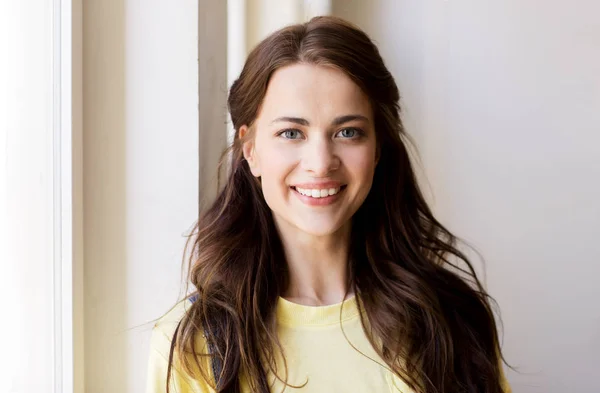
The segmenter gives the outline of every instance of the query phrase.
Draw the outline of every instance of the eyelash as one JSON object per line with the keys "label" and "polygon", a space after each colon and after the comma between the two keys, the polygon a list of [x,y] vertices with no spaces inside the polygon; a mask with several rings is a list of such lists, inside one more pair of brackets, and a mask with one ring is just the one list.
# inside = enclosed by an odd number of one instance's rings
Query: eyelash
{"label": "eyelash", "polygon": [[[345,138],[341,138],[344,139],[353,140],[358,139],[365,135],[364,131],[359,128],[353,127],[346,127],[337,131],[335,135],[337,135],[342,132],[346,130],[352,130],[356,133],[354,137]],[[279,137],[281,137],[287,132],[295,131],[301,134],[303,132],[297,129],[290,128],[282,130],[276,134]],[[297,140],[301,138],[283,138],[285,139],[292,140]]]}

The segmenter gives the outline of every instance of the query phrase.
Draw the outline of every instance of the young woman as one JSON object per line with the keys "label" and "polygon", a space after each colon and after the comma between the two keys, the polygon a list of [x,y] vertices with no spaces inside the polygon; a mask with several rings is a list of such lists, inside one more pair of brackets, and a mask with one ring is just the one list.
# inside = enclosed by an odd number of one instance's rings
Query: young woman
{"label": "young woman", "polygon": [[509,393],[504,377],[497,329],[489,299],[466,256],[456,247],[456,238],[435,219],[419,190],[405,144],[406,135],[399,116],[399,92],[374,43],[361,31],[343,20],[320,16],[307,23],[283,28],[264,40],[250,54],[240,76],[231,87],[228,102],[235,132],[229,177],[215,202],[203,213],[195,231],[188,276],[196,292],[164,316],[155,326],[151,346],[148,392],[301,392]]}

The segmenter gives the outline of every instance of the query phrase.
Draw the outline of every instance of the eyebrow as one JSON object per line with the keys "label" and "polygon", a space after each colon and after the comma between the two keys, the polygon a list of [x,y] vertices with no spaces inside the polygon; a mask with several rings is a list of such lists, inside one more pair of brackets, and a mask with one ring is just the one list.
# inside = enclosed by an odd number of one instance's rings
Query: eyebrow
{"label": "eyebrow", "polygon": [[[333,120],[332,125],[337,126],[353,121],[357,120],[368,121],[368,118],[362,115],[354,114],[346,115],[337,117]],[[279,122],[288,122],[298,124],[304,126],[309,126],[310,122],[306,119],[297,117],[290,117],[284,116],[286,117],[281,117],[277,118],[271,122],[271,124]]]}

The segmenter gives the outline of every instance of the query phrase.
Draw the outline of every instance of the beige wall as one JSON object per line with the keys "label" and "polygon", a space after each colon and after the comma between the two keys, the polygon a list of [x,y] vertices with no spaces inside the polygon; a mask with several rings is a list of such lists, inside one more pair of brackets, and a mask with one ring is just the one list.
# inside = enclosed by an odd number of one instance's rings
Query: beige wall
{"label": "beige wall", "polygon": [[600,284],[600,242],[596,239],[600,233],[600,60],[600,3],[592,1],[559,2],[514,0],[498,2],[462,1],[335,0],[333,13],[356,22],[374,37],[401,89],[408,131],[415,136],[434,198],[435,211],[452,229],[478,247],[487,261],[487,286],[501,306],[505,332],[504,346],[508,361],[519,368],[522,374],[508,373],[515,393],[598,393],[596,377],[600,361]]}
{"label": "beige wall", "polygon": [[[198,2],[194,0],[176,1],[89,0],[84,2],[83,14],[84,128],[85,283],[85,393],[127,393],[144,391],[149,336],[152,324],[143,324],[158,317],[176,301],[179,293],[180,270],[185,234],[197,217],[199,188],[198,47]],[[216,78],[214,89],[223,88]],[[216,97],[215,104],[225,107]],[[210,56],[204,55],[203,59],[210,62]]]}
{"label": "beige wall", "polygon": [[72,0],[72,99],[72,185],[73,221],[72,226],[73,268],[72,272],[73,290],[73,393],[85,393],[85,302],[84,279],[84,235],[83,154],[83,0]]}
{"label": "beige wall", "polygon": [[[313,17],[313,16],[330,14],[332,4],[331,0],[288,0],[284,1],[278,0],[241,0],[245,5],[246,15],[246,48],[248,53],[263,39],[271,33],[285,26],[296,23],[301,23]],[[238,3],[240,0],[233,0],[233,3]]]}

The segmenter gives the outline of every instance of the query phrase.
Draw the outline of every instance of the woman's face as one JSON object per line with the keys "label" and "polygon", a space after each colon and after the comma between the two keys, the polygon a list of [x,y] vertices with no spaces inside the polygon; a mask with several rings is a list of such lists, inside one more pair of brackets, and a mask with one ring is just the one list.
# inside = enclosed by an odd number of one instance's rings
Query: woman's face
{"label": "woman's face", "polygon": [[[332,235],[350,223],[351,218],[364,201],[371,187],[376,163],[376,138],[372,110],[368,98],[356,84],[343,72],[331,67],[303,64],[295,64],[278,69],[272,77],[255,124],[253,139],[244,144],[244,153],[254,176],[260,177],[265,200],[271,209],[280,230],[298,230],[314,236]],[[248,130],[245,126],[239,130],[242,137]]]}

